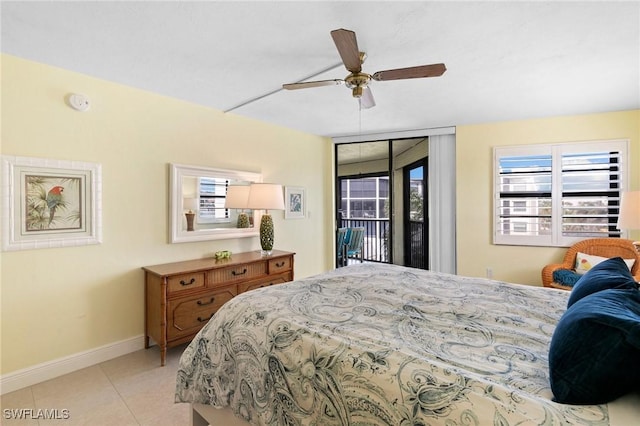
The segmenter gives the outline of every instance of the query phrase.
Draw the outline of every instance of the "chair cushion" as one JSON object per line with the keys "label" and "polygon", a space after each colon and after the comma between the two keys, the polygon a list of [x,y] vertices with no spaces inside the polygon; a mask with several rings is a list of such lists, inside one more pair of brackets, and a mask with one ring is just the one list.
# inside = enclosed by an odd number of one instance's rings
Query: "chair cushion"
{"label": "chair cushion", "polygon": [[603,290],[616,288],[621,289],[636,289],[637,285],[626,264],[621,257],[615,257],[601,262],[592,268],[577,281],[574,285],[568,300],[568,307],[570,307],[579,300],[586,296]]}
{"label": "chair cushion", "polygon": [[625,394],[640,390],[640,369],[637,364],[640,357],[640,289],[607,289],[585,296],[570,307],[562,316],[553,334],[550,346],[549,361],[550,385],[556,402],[568,404],[601,404],[610,402]]}
{"label": "chair cushion", "polygon": [[554,271],[553,272],[553,282],[567,286],[573,286],[582,276],[571,270],[565,269],[559,269]]}
{"label": "chair cushion", "polygon": [[[586,254],[579,251],[576,256],[575,270],[578,274],[582,275],[584,274],[593,267],[610,258],[599,256]],[[635,259],[624,259],[624,261],[627,265],[630,271],[633,266],[635,262]]]}

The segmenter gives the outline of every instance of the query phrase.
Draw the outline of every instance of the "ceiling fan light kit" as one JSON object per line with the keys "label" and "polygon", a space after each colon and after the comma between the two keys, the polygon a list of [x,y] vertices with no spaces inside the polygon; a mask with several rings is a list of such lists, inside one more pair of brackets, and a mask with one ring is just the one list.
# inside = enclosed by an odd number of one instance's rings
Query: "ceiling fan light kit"
{"label": "ceiling fan light kit", "polygon": [[366,58],[366,52],[359,52],[355,32],[344,29],[331,30],[331,35],[345,67],[351,73],[342,80],[338,79],[282,84],[284,89],[291,90],[343,84],[352,91],[352,96],[360,101],[361,107],[370,108],[376,105],[369,85],[372,80],[381,81],[435,77],[441,76],[446,70],[446,66],[442,63],[394,69],[376,72],[372,75],[362,72],[362,65]]}

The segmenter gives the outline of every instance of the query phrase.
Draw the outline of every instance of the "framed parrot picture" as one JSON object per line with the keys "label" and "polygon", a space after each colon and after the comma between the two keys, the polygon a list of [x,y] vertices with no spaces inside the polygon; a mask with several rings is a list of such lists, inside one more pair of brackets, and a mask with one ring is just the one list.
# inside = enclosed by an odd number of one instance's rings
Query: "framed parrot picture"
{"label": "framed parrot picture", "polygon": [[97,244],[101,243],[101,166],[95,163],[22,157],[2,156],[2,249],[6,251]]}
{"label": "framed parrot picture", "polygon": [[25,232],[43,232],[67,230],[82,229],[84,218],[82,202],[83,180],[79,177],[75,177],[67,175],[43,174],[25,174],[25,200],[24,213]]}

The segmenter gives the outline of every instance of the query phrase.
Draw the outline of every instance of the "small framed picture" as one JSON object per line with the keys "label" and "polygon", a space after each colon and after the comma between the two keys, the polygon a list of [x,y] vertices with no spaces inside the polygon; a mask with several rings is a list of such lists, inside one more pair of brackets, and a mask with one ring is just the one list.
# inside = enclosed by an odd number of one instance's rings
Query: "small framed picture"
{"label": "small framed picture", "polygon": [[285,186],[285,219],[301,219],[305,218],[306,202],[305,195],[305,191],[303,187]]}
{"label": "small framed picture", "polygon": [[2,251],[76,246],[101,243],[101,164],[82,162],[22,157],[2,156]]}

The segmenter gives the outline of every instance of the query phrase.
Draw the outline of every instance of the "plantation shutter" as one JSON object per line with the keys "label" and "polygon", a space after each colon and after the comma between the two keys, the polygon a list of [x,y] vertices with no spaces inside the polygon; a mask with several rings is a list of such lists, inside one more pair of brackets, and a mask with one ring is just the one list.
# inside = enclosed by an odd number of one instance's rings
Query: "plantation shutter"
{"label": "plantation shutter", "polygon": [[229,210],[225,208],[225,202],[227,189],[229,185],[229,180],[222,178],[212,178],[204,177],[199,179],[199,208],[198,223],[212,223],[229,222]]}
{"label": "plantation shutter", "polygon": [[620,193],[625,190],[627,178],[626,160],[628,147],[628,140],[606,141],[494,148],[494,244],[566,246],[588,238],[618,238],[625,235],[616,226],[619,210]]}
{"label": "plantation shutter", "polygon": [[561,155],[561,181],[562,189],[560,241],[567,241],[573,239],[620,237],[621,233],[616,227],[619,209],[620,192],[623,186],[623,161],[621,149],[603,150],[601,146],[599,150],[591,150],[587,152],[568,152]]}
{"label": "plantation shutter", "polygon": [[551,244],[552,230],[552,151],[548,148],[535,148],[530,150],[524,149],[507,150],[496,158],[497,168],[497,180],[496,218],[494,240],[497,244],[504,243],[509,244],[540,245]]}

